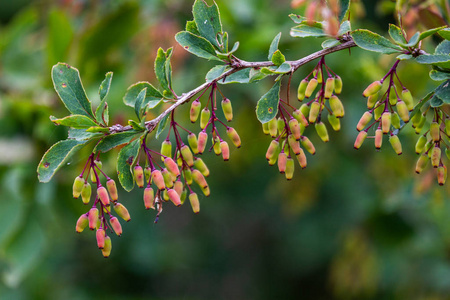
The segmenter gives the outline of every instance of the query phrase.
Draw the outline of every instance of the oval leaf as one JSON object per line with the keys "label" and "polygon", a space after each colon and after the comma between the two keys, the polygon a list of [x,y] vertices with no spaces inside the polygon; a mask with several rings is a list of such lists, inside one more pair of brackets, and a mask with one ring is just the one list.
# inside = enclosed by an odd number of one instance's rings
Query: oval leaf
{"label": "oval leaf", "polygon": [[385,54],[390,54],[402,52],[402,48],[392,43],[387,39],[379,35],[368,30],[362,29],[354,31],[351,35],[358,47],[367,50]]}
{"label": "oval leaf", "polygon": [[127,132],[122,132],[114,134],[109,135],[103,138],[94,149],[94,152],[99,151],[104,153],[116,147],[124,144],[128,144],[133,138],[135,138],[138,133],[139,132],[131,131],[125,131]]}
{"label": "oval leaf", "polygon": [[167,125],[168,123],[169,118],[171,114],[166,114],[168,115],[164,116],[158,124],[158,125],[156,133],[156,138],[158,139],[159,136],[163,131]]}
{"label": "oval leaf", "polygon": [[117,170],[119,181],[124,189],[128,192],[132,190],[134,186],[134,179],[132,173],[132,167],[136,160],[139,152],[140,146],[140,139],[136,139],[121,149],[118,155]]}
{"label": "oval leaf", "polygon": [[82,115],[71,115],[60,119],[58,119],[52,116],[50,117],[51,121],[57,125],[61,125],[70,127],[75,128],[87,128],[93,126],[97,126],[97,124],[90,118],[86,116]]}
{"label": "oval leaf", "polygon": [[[129,87],[124,97],[123,98],[124,103],[128,106],[135,107],[135,103],[138,95],[144,88],[147,88],[146,96],[144,101],[142,102],[146,105],[150,102],[155,102],[159,103],[160,100],[162,100],[163,96],[159,91],[148,82],[137,82]],[[152,107],[153,107],[157,105],[153,105]]]}
{"label": "oval leaf", "polygon": [[193,6],[193,14],[194,18],[197,28],[201,35],[213,45],[219,48],[219,45],[217,39],[217,35],[222,32],[222,26],[220,18],[219,10],[216,3],[210,6],[209,6],[202,0],[196,0]]}
{"label": "oval leaf", "polygon": [[215,60],[222,61],[216,57],[216,53],[214,48],[210,42],[203,37],[197,36],[187,31],[183,31],[176,34],[175,38],[178,43],[187,51],[199,57],[204,58],[210,60]]}
{"label": "oval leaf", "polygon": [[257,118],[261,123],[265,123],[269,121],[275,117],[278,113],[278,109],[280,89],[281,84],[279,80],[274,85],[267,93],[262,96],[258,102],[256,109]]}

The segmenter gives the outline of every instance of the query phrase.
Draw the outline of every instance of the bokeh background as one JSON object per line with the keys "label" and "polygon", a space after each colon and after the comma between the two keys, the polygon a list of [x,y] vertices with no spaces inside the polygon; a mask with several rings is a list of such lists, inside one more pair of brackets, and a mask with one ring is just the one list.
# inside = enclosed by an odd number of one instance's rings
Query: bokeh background
{"label": "bokeh background", "polygon": [[[306,170],[296,168],[294,179],[289,182],[265,161],[264,155],[271,138],[264,135],[254,113],[256,101],[270,88],[272,82],[269,78],[255,84],[225,86],[220,89],[233,101],[235,116],[233,123],[244,141],[241,149],[232,151],[230,161],[225,163],[211,153],[203,155],[212,173],[208,179],[213,195],[201,198],[201,213],[194,216],[188,203],[179,209],[167,204],[158,224],[153,224],[156,212],[143,209],[142,190],[119,194],[132,216],[121,238],[113,237],[112,257],[104,259],[97,248],[93,232],[74,233],[76,219],[88,209],[71,196],[71,186],[91,149],[82,150],[46,184],[39,183],[35,171],[41,156],[54,143],[68,135],[65,128],[54,126],[48,116],[63,117],[68,114],[52,87],[50,72],[52,66],[60,60],[78,68],[90,99],[98,102],[97,89],[107,71],[115,72],[108,102],[113,123],[124,123],[134,115],[133,109],[123,106],[122,98],[128,86],[140,80],[155,81],[153,62],[158,47],[175,46],[173,61],[175,90],[180,94],[202,83],[207,72],[215,64],[190,55],[177,45],[174,36],[191,18],[192,1],[173,0],[109,1],[64,0],[58,1],[0,1],[0,299],[450,299],[450,185],[438,187],[432,169],[419,176],[414,173],[416,136],[409,128],[402,133],[403,155],[397,156],[387,142],[378,153],[369,139],[359,151],[354,150],[355,126],[366,107],[361,92],[369,83],[382,77],[395,59],[355,49],[330,55],[325,62],[345,80],[342,98],[347,110],[340,133],[331,132],[331,142],[322,144],[312,128],[305,131],[316,145],[317,155],[309,156]],[[280,48],[288,59],[297,59],[320,49],[321,39],[291,39],[288,31],[293,24],[288,17],[289,12],[301,13],[302,9],[293,9],[289,0],[218,0],[224,28],[241,45],[236,55],[244,60],[267,60],[268,45],[278,32],[282,32]],[[388,22],[395,23],[393,1],[363,1],[352,4],[353,28],[366,28],[385,34]],[[400,76],[418,100],[439,83],[429,81],[427,67],[404,62],[400,68]],[[114,175],[116,151],[102,157],[104,169]],[[294,87],[314,67],[315,62],[300,68],[293,78]],[[190,126],[186,106],[178,114],[183,125]],[[423,47],[429,49],[440,40],[436,37]],[[160,141],[154,140],[153,147],[158,150]]]}

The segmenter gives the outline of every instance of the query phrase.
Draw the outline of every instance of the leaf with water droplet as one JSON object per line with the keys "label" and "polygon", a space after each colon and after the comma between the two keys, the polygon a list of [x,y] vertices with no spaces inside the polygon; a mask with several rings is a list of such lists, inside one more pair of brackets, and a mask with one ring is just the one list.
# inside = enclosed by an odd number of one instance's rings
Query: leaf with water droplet
{"label": "leaf with water droplet", "polygon": [[135,161],[139,153],[141,139],[136,139],[121,149],[118,155],[117,162],[117,169],[119,181],[124,189],[127,191],[131,191],[134,186],[134,181],[131,168]]}
{"label": "leaf with water droplet", "polygon": [[256,111],[257,116],[258,120],[262,123],[266,123],[272,119],[277,115],[278,111],[279,97],[280,91],[281,81],[277,81],[269,91],[261,97],[257,104]]}

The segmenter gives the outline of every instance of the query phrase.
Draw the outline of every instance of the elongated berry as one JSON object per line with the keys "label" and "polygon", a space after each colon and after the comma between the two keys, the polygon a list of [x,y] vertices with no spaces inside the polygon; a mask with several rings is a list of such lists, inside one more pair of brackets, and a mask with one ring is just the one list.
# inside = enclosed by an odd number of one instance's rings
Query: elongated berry
{"label": "elongated berry", "polygon": [[164,161],[164,157],[171,157],[172,155],[172,145],[170,141],[171,140],[164,140],[162,144],[161,145],[161,151],[162,157],[161,155],[161,160]]}
{"label": "elongated berry", "polygon": [[101,249],[102,253],[102,255],[105,257],[103,258],[108,258],[110,256],[112,248],[112,244],[111,239],[109,236],[105,236],[105,240],[103,249]]}
{"label": "elongated berry", "polygon": [[181,206],[180,196],[177,192],[176,190],[172,189],[167,189],[167,193],[169,197],[169,198],[173,203],[176,206]]}
{"label": "elongated berry", "polygon": [[288,142],[291,149],[294,154],[299,154],[301,149],[300,146],[299,141],[298,141],[294,138],[292,134],[291,133],[288,137]]}
{"label": "elongated berry", "polygon": [[417,161],[415,171],[418,174],[420,174],[426,166],[429,160],[429,156],[425,153],[421,155]]}
{"label": "elongated berry", "polygon": [[76,231],[77,233],[81,233],[87,226],[89,224],[89,220],[87,215],[86,214],[82,214],[77,221],[76,226]]}
{"label": "elongated berry", "polygon": [[267,121],[266,123],[262,123],[263,132],[265,135],[269,135],[269,125]]}
{"label": "elongated berry", "polygon": [[110,178],[110,179],[107,180],[106,185],[108,191],[112,201],[114,201],[114,202],[118,200],[118,194],[116,184],[114,180]]}
{"label": "elongated berry", "polygon": [[99,210],[96,208],[94,207],[90,209],[88,213],[89,229],[92,230],[93,230],[96,228],[98,220],[99,220]]}
{"label": "elongated berry", "polygon": [[299,154],[296,155],[297,161],[298,159],[298,162],[302,169],[306,168],[307,164],[307,159],[305,154],[303,150],[303,149],[300,148],[300,150]]}
{"label": "elongated berry", "polygon": [[199,170],[194,169],[193,171],[192,169],[192,177],[195,182],[203,189],[206,189],[208,186],[207,182],[205,178],[201,173]]}
{"label": "elongated berry", "polygon": [[381,117],[381,121],[382,129],[383,133],[385,134],[389,133],[391,124],[391,114],[388,112],[384,112]]}
{"label": "elongated berry", "polygon": [[410,91],[407,89],[403,89],[401,93],[401,96],[407,107],[409,111],[412,111],[414,107],[414,101]]}
{"label": "elongated berry", "polygon": [[146,181],[147,184],[151,184],[151,168],[148,166],[147,165],[144,169],[144,174]]}
{"label": "elongated berry", "polygon": [[171,173],[165,168],[164,167],[161,173],[164,179],[164,183],[167,189],[168,188],[172,188],[173,186],[174,179]]}
{"label": "elongated berry", "polygon": [[324,97],[327,99],[331,97],[333,92],[335,88],[335,79],[332,77],[328,78],[327,78],[325,86]]}
{"label": "elongated berry", "polygon": [[450,160],[450,149],[448,148],[446,148],[445,151],[445,153],[448,159]]}
{"label": "elongated berry", "polygon": [[342,92],[343,82],[340,76],[336,75],[335,78],[335,88],[334,86],[335,92],[336,94],[340,94]]}
{"label": "elongated berry", "polygon": [[268,124],[269,132],[272,137],[276,137],[277,135],[278,128],[277,127],[277,118],[274,117],[274,118],[269,121]]}
{"label": "elongated berry", "polygon": [[299,109],[297,109],[293,111],[292,116],[301,124],[306,127],[310,124],[309,123],[305,116],[303,114]]}
{"label": "elongated berry", "polygon": [[285,128],[285,124],[286,126],[284,119],[280,117],[277,120],[277,129],[278,135],[282,135],[282,137],[284,137],[286,133]]}
{"label": "elongated berry", "polygon": [[332,127],[334,131],[340,131],[341,128],[340,119],[335,116],[334,114],[328,114],[328,121],[329,123]]}
{"label": "elongated berry", "polygon": [[450,136],[450,118],[446,118],[448,119],[445,119],[445,131],[448,136]]}
{"label": "elongated berry", "polygon": [[182,205],[183,205],[187,197],[187,189],[183,189],[183,190],[180,196],[180,200]]}
{"label": "elongated berry", "polygon": [[395,106],[397,104],[398,100],[397,95],[395,91],[395,89],[391,88],[389,95],[389,103],[391,106]]}
{"label": "elongated berry", "polygon": [[418,135],[419,134],[426,122],[426,117],[422,115],[419,116],[421,116],[419,124],[415,127],[415,131]]}
{"label": "elongated berry", "polygon": [[215,137],[217,138],[213,139],[213,148],[214,152],[217,156],[221,154],[220,141],[219,137]]}
{"label": "elongated berry", "polygon": [[314,146],[312,142],[310,141],[308,137],[304,136],[302,136],[300,140],[301,144],[310,154],[314,155],[316,151]]}
{"label": "elongated berry", "polygon": [[201,155],[203,153],[206,147],[208,136],[208,134],[203,130],[199,132],[198,137],[198,151]]}
{"label": "elongated berry", "polygon": [[198,214],[200,210],[200,205],[199,201],[198,196],[196,193],[192,192],[189,196],[189,200],[193,211],[195,214]]}
{"label": "elongated berry", "polygon": [[300,140],[301,134],[301,133],[298,121],[294,118],[291,118],[289,121],[289,125],[291,132],[293,136],[297,141]]}
{"label": "elongated berry", "polygon": [[412,123],[412,127],[415,128],[418,124],[419,126],[419,124],[421,120],[421,116],[422,116],[419,110],[414,116],[413,115],[411,119]]}
{"label": "elongated berry", "polygon": [[144,175],[142,166],[138,165],[137,164],[134,168],[133,173],[134,171],[134,178],[138,187],[141,188],[145,187],[144,186]]}
{"label": "elongated berry", "polygon": [[287,156],[285,152],[281,152],[278,156],[278,168],[280,173],[284,174],[286,169],[286,166]]}
{"label": "elongated berry", "polygon": [[209,169],[208,168],[204,162],[201,158],[195,158],[194,163],[194,167],[200,171],[205,177],[208,177],[210,173]]}
{"label": "elongated berry", "polygon": [[233,113],[231,101],[228,98],[224,98],[221,103],[222,109],[226,120],[229,122],[233,119]]}
{"label": "elongated berry", "polygon": [[435,121],[433,121],[430,125],[430,135],[432,139],[434,142],[438,142],[440,139],[440,124]]}
{"label": "elongated berry", "polygon": [[126,207],[122,204],[117,202],[118,203],[115,203],[113,207],[118,216],[125,220],[127,222],[129,222],[131,219],[130,215]]}
{"label": "elongated berry", "polygon": [[191,169],[187,168],[189,169],[184,169],[183,173],[187,184],[190,185],[194,182],[193,181]]}
{"label": "elongated berry", "polygon": [[367,132],[365,131],[360,131],[355,141],[354,145],[354,149],[359,149],[366,138],[367,136]]}
{"label": "elongated berry", "polygon": [[400,100],[399,100],[396,106],[398,114],[402,120],[406,123],[410,122],[409,121],[409,111],[404,101]]}
{"label": "elongated berry", "polygon": [[157,169],[153,170],[151,174],[152,178],[153,181],[159,190],[164,190],[166,186],[165,185],[164,178],[160,170],[155,170]]}
{"label": "elongated berry", "polygon": [[[91,172],[91,179],[92,183],[97,183],[97,178],[96,173],[98,169],[102,169],[102,162],[98,160],[94,160],[94,165],[92,167],[93,170]],[[94,171],[95,168],[95,173]],[[96,166],[98,167],[95,167]]]}
{"label": "elongated berry", "polygon": [[144,190],[143,201],[144,199],[144,205],[147,210],[151,208],[154,209],[154,192],[152,188],[150,187],[146,187]]}
{"label": "elongated berry", "polygon": [[228,161],[230,156],[228,143],[226,141],[222,141],[221,143],[220,141],[220,145],[222,156],[224,161]]}
{"label": "elongated berry", "polygon": [[173,176],[176,177],[180,175],[180,171],[177,164],[175,162],[172,158],[168,157],[166,157],[164,161],[164,164],[169,172],[172,173]]}
{"label": "elongated berry", "polygon": [[400,119],[399,115],[395,112],[392,112],[391,115],[391,124],[394,128],[399,129],[400,129],[401,125],[400,123]]}
{"label": "elongated berry", "polygon": [[85,181],[82,177],[78,176],[77,176],[74,181],[73,188],[73,198],[77,199],[80,196],[83,189],[83,184],[84,186]]}
{"label": "elongated berry", "polygon": [[316,78],[317,78],[318,83],[322,83],[323,80],[322,71],[321,69],[317,69],[315,70],[314,70],[313,74],[315,77]]}
{"label": "elongated berry", "polygon": [[309,115],[310,107],[305,103],[301,105],[299,109],[300,111],[305,117]]}
{"label": "elongated berry", "polygon": [[310,112],[309,110],[309,115],[308,119],[310,123],[315,123],[317,119],[318,115],[320,111],[320,103],[316,101],[315,101],[311,103]]}
{"label": "elongated berry", "polygon": [[272,140],[270,144],[266,153],[266,159],[269,160],[276,154],[279,147],[279,142],[276,140]]}
{"label": "elongated berry", "polygon": [[316,122],[315,127],[316,131],[319,136],[322,140],[323,142],[327,142],[329,141],[329,137],[327,129],[325,124],[321,121],[317,123]]}
{"label": "elongated berry", "polygon": [[377,103],[378,97],[378,93],[376,93],[368,97],[367,102],[367,107],[368,109],[372,109],[375,105],[376,101]]}
{"label": "elongated berry", "polygon": [[311,96],[318,84],[318,81],[315,77],[308,82],[305,92],[305,97],[308,98]]}
{"label": "elongated berry", "polygon": [[439,146],[435,146],[432,150],[431,155],[431,162],[433,167],[436,168],[439,166],[441,158],[441,148]]}
{"label": "elongated berry", "polygon": [[305,92],[308,84],[308,80],[307,79],[303,79],[300,83],[298,87],[297,93],[297,97],[299,101],[302,101],[305,97]]}
{"label": "elongated berry", "polygon": [[379,81],[376,81],[372,83],[363,91],[363,97],[368,97],[376,93],[381,89],[382,85],[383,84]]}
{"label": "elongated berry", "polygon": [[198,101],[197,99],[192,102],[190,110],[190,121],[193,123],[195,123],[197,120],[200,113],[201,105],[200,101]]}
{"label": "elongated berry", "polygon": [[344,107],[341,101],[336,95],[332,95],[329,100],[329,104],[331,109],[333,113],[337,118],[341,118],[344,117],[345,113]]}
{"label": "elongated berry", "polygon": [[364,129],[371,120],[373,116],[371,112],[367,111],[366,111],[360,119],[357,125],[357,130],[360,131]]}
{"label": "elongated berry", "polygon": [[193,155],[188,146],[187,145],[183,145],[181,148],[181,154],[184,160],[188,165],[190,167],[194,166],[193,165]]}
{"label": "elongated berry", "polygon": [[385,105],[386,104],[382,103],[378,105],[377,105],[375,109],[373,110],[374,112],[374,118],[377,122],[378,121],[380,120],[382,115],[385,111]]}
{"label": "elongated berry", "polygon": [[427,142],[427,140],[426,136],[422,135],[423,136],[420,136],[416,143],[415,148],[415,152],[418,154],[420,154],[424,149]]}
{"label": "elongated berry", "polygon": [[188,134],[188,143],[191,149],[194,154],[198,154],[199,152],[198,147],[198,143],[197,136],[193,133],[192,132]]}
{"label": "elongated berry", "polygon": [[294,166],[294,160],[289,156],[286,161],[285,176],[287,180],[291,180],[293,177],[295,167]]}
{"label": "elongated berry", "polygon": [[119,221],[116,217],[112,216],[110,219],[110,224],[112,228],[116,234],[117,236],[121,236],[122,232],[122,227]]}
{"label": "elongated berry", "polygon": [[383,133],[381,129],[379,127],[375,132],[375,138],[374,145],[375,143],[375,147],[378,151],[381,148],[382,144],[383,137]]}
{"label": "elongated berry", "polygon": [[174,184],[174,185],[173,189],[177,192],[180,197],[181,197],[184,187],[183,182],[182,182],[179,180],[177,180]]}
{"label": "elongated berry", "polygon": [[437,174],[438,184],[441,185],[441,186],[445,184],[447,177],[447,170],[446,166],[442,165],[437,168]]}
{"label": "elongated berry", "polygon": [[228,127],[227,130],[227,134],[228,136],[236,147],[239,148],[241,147],[241,140],[236,130],[232,127]]}
{"label": "elongated berry", "polygon": [[91,185],[87,182],[85,182],[83,186],[82,192],[81,193],[82,201],[84,204],[88,204],[90,202],[91,194]]}
{"label": "elongated berry", "polygon": [[203,129],[205,129],[208,124],[209,121],[211,116],[211,111],[206,107],[203,109],[202,109],[200,117],[200,127]]}
{"label": "elongated berry", "polygon": [[109,206],[110,204],[110,199],[107,191],[105,187],[101,186],[97,189],[97,194],[100,199],[100,200],[104,206]]}
{"label": "elongated berry", "polygon": [[96,232],[96,236],[97,244],[99,249],[103,249],[105,245],[105,240],[106,234],[104,229],[102,228],[98,228]]}
{"label": "elongated berry", "polygon": [[402,154],[402,146],[400,141],[397,135],[391,135],[389,138],[389,142],[390,142],[392,147],[397,154],[400,155]]}

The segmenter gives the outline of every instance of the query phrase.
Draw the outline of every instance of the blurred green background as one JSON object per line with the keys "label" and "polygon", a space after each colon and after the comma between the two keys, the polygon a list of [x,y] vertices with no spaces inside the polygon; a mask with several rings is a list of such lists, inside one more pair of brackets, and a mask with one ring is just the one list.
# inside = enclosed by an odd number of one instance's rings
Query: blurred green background
{"label": "blurred green background", "polygon": [[[293,181],[287,182],[275,167],[268,166],[264,155],[271,138],[264,135],[254,113],[256,101],[271,87],[270,78],[254,84],[225,86],[220,89],[233,101],[235,116],[233,124],[244,142],[240,150],[232,150],[230,161],[226,163],[209,152],[203,156],[212,173],[208,180],[213,194],[201,198],[201,213],[194,216],[188,204],[178,208],[166,204],[158,225],[153,224],[155,213],[144,209],[141,189],[119,195],[133,217],[120,238],[113,237],[112,257],[104,259],[97,248],[93,232],[74,233],[76,219],[88,209],[70,195],[73,179],[80,171],[90,149],[82,150],[46,184],[38,183],[35,169],[42,155],[53,143],[68,136],[65,128],[54,126],[48,116],[64,117],[68,113],[52,88],[50,74],[51,66],[60,61],[78,68],[90,99],[98,102],[97,89],[107,71],[115,72],[108,101],[113,122],[123,124],[134,115],[133,109],[123,106],[122,99],[128,86],[140,80],[154,81],[153,62],[158,47],[175,46],[173,61],[175,91],[180,94],[202,83],[207,72],[214,64],[192,56],[175,44],[174,36],[190,18],[192,1],[173,0],[109,1],[83,1],[79,0],[43,1],[0,1],[0,299],[450,299],[450,185],[438,187],[432,169],[419,176],[414,173],[415,158],[414,145],[416,137],[409,128],[402,133],[403,155],[398,157],[387,142],[378,153],[369,139],[359,151],[354,150],[355,126],[366,107],[361,92],[369,83],[382,77],[394,60],[357,49],[334,54],[326,58],[327,64],[344,79],[343,101],[347,111],[340,132],[331,132],[331,142],[322,144],[312,128],[305,131],[316,145],[317,155],[309,156],[306,170],[296,169]],[[290,8],[290,1],[250,0],[218,0],[224,27],[233,41],[240,41],[239,58],[254,61],[267,59],[268,46],[275,35],[282,31],[280,48],[288,59],[297,59],[320,49],[321,39],[292,39],[288,33],[293,24],[286,15],[301,11]],[[353,28],[367,28],[382,33],[395,21],[392,1],[368,1],[355,5]],[[400,68],[400,78],[418,99],[438,84],[429,80],[427,67],[405,62]],[[114,174],[117,151],[101,156],[107,173]],[[301,68],[293,77],[293,87],[314,68],[315,62]],[[189,127],[187,106],[178,115],[185,114],[184,124]],[[158,150],[160,140],[151,143]]]}

